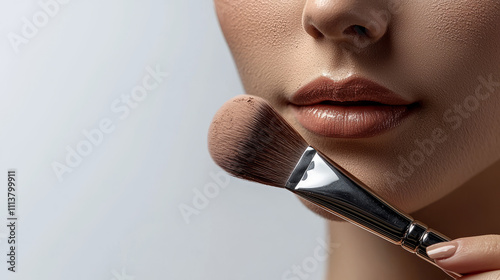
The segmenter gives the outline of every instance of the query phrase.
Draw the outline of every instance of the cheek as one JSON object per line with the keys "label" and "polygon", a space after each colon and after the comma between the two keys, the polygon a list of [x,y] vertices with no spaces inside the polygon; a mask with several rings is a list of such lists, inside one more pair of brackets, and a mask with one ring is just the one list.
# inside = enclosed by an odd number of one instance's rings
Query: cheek
{"label": "cheek", "polygon": [[[424,111],[420,123],[429,130],[436,127],[441,127],[449,131],[451,147],[459,147],[467,153],[471,151],[482,153],[490,148],[494,151],[498,151],[497,145],[499,140],[500,130],[499,122],[500,118],[500,88],[496,87],[492,92],[492,86],[485,86],[484,80],[500,81],[500,34],[498,30],[500,26],[500,6],[497,0],[428,0],[410,2],[400,14],[396,14],[394,23],[393,46],[393,60],[397,62],[393,73],[403,73],[406,84],[424,105]],[[477,94],[485,94],[487,90],[491,95],[485,101],[477,98]],[[449,150],[453,155],[458,152]]]}
{"label": "cheek", "polygon": [[[477,76],[491,73],[499,70],[500,56],[500,34],[497,30],[500,26],[500,6],[496,0],[481,1],[459,0],[428,0],[426,1],[411,1],[401,14],[395,15],[394,30],[394,58],[398,61],[406,61],[400,66],[402,73],[409,73],[410,82],[421,87],[423,93],[421,98],[425,99],[424,93],[439,90],[443,92],[450,92],[450,89],[461,88],[472,83],[477,83]],[[452,96],[459,96],[461,91],[455,91]]]}
{"label": "cheek", "polygon": [[303,1],[292,0],[288,1],[263,0],[265,1],[217,0],[215,3],[220,25],[232,54],[247,93],[264,97],[272,102],[277,96],[271,93],[283,92],[283,86],[289,83],[290,76],[287,72],[287,61],[294,52],[299,43],[297,35],[301,33],[302,28],[301,19],[302,15]]}
{"label": "cheek", "polygon": [[222,29],[231,49],[237,57],[243,59],[256,55],[247,54],[247,51],[257,50],[259,54],[267,54],[281,48],[287,44],[285,38],[290,37],[292,25],[297,25],[297,20],[300,26],[301,13],[294,13],[294,8],[293,1],[278,1],[269,0],[265,1],[219,0],[215,1],[217,12]]}
{"label": "cheek", "polygon": [[[500,7],[497,1],[430,0],[426,1],[413,1],[394,18],[394,32],[391,36],[394,67],[393,74],[402,73],[403,79],[411,90],[413,95],[422,100],[423,110],[418,116],[417,125],[401,143],[408,143],[406,150],[398,153],[394,158],[396,163],[388,170],[399,170],[398,155],[408,159],[412,152],[419,150],[414,139],[429,139],[431,130],[440,129],[446,133],[446,141],[436,146],[436,150],[415,173],[411,178],[416,178],[421,186],[415,190],[425,190],[425,185],[440,189],[427,189],[426,194],[433,194],[424,200],[428,202],[445,195],[500,158],[500,87],[490,85],[489,90],[483,81],[489,81],[500,82],[500,34],[497,30],[500,26]],[[477,95],[489,94],[488,98],[481,100]],[[407,190],[407,194],[416,194],[411,190]],[[413,200],[409,196],[406,201]]]}
{"label": "cheek", "polygon": [[[500,34],[498,30],[500,26],[500,6],[496,0],[469,1],[465,0],[441,0],[431,4],[432,12],[427,14],[422,32],[420,45],[424,51],[422,61],[427,61],[425,68],[419,69],[427,74],[419,78],[419,83],[425,85],[427,92],[434,93],[429,97],[431,108],[436,109],[436,118],[452,129],[455,141],[464,148],[479,152],[490,151],[497,151],[500,129],[499,123],[500,115],[498,108],[500,104],[500,88],[484,81],[500,81]],[[489,94],[487,98],[480,98],[485,94]],[[448,117],[442,117],[446,112]]]}

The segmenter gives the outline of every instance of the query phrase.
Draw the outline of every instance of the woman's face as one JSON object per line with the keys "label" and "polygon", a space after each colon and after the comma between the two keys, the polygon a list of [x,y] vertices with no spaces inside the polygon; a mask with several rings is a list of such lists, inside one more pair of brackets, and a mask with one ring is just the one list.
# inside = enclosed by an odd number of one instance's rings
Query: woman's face
{"label": "woman's face", "polygon": [[233,55],[246,92],[267,99],[297,130],[308,142],[368,185],[380,195],[403,210],[413,212],[441,198],[496,161],[500,159],[500,45],[500,7],[497,0],[293,0],[215,0],[216,9],[223,32]]}

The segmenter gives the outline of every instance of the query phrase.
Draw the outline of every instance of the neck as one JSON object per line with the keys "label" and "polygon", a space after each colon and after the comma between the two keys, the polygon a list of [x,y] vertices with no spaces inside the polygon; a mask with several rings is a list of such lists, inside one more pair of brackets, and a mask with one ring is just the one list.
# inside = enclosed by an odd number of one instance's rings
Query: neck
{"label": "neck", "polygon": [[[329,263],[328,279],[340,279],[344,280],[355,279],[382,279],[386,280],[397,279],[436,279],[441,280],[450,278],[440,270],[401,248],[386,241],[358,227],[345,222],[330,221],[329,224],[330,242],[341,244],[338,248],[334,250],[330,256]],[[422,222],[453,239],[461,237],[489,234],[500,232],[500,223],[496,222],[498,218],[496,213],[500,213],[500,204],[498,200],[500,193],[499,183],[500,179],[500,161],[499,161],[449,195],[423,209],[411,214],[417,220]]]}

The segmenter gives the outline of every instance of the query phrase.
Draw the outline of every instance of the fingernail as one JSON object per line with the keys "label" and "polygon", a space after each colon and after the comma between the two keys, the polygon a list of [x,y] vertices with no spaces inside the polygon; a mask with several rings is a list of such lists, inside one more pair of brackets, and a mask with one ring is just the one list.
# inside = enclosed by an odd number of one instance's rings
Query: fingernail
{"label": "fingernail", "polygon": [[448,258],[454,255],[455,253],[457,248],[457,244],[454,242],[445,242],[437,244],[431,246],[427,248],[427,254],[430,258],[435,259],[441,259]]}

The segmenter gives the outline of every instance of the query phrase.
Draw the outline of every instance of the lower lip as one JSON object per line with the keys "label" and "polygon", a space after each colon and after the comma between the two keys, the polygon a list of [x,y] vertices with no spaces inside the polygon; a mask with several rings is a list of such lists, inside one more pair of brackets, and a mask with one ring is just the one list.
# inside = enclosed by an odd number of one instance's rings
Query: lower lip
{"label": "lower lip", "polygon": [[410,106],[394,105],[349,106],[331,105],[316,104],[308,106],[294,106],[295,117],[302,126],[309,131],[322,136],[336,138],[363,138],[372,137],[394,128],[400,124],[410,113]]}

